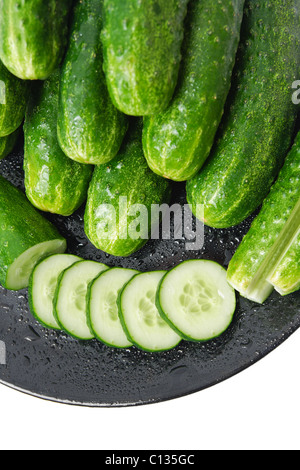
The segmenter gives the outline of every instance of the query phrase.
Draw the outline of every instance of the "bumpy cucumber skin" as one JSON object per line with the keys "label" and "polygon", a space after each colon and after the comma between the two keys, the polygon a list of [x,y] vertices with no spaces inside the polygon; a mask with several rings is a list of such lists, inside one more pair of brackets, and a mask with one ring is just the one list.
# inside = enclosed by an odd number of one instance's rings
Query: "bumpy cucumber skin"
{"label": "bumpy cucumber skin", "polygon": [[110,0],[104,0],[104,29],[102,35],[102,40],[104,48],[104,66],[110,94],[115,105],[118,109],[126,114],[136,116],[142,116],[154,114],[165,109],[169,103],[176,87],[181,59],[181,48],[184,35],[184,20],[186,15],[188,0],[124,0],[120,1]]}
{"label": "bumpy cucumber skin", "polygon": [[232,87],[224,120],[210,159],[201,171],[187,183],[187,198],[195,215],[201,218],[196,206],[204,204],[205,224],[215,228],[226,228],[238,225],[242,222],[259,207],[268,193],[281,168],[292,141],[298,107],[293,104],[291,86],[298,76],[300,67],[300,27],[299,5],[297,0],[275,0],[271,2],[247,0],[242,31],[242,36]]}
{"label": "bumpy cucumber skin", "polygon": [[242,291],[246,292],[252,280],[274,244],[290,217],[299,199],[300,165],[300,133],[299,133],[275,184],[271,187],[271,191],[265,200],[260,212],[253,222],[249,231],[242,241],[235,254],[229,264],[227,275],[228,281],[235,287]]}
{"label": "bumpy cucumber skin", "polygon": [[296,291],[300,290],[300,232],[295,241],[292,245],[283,259],[277,267],[275,273],[270,277],[269,281],[279,293],[283,296],[289,295]]}
{"label": "bumpy cucumber skin", "polygon": [[57,137],[57,117],[60,73],[58,69],[48,80],[38,84],[32,91],[26,114],[24,126],[25,144],[24,165],[26,194],[31,203],[40,210],[66,216],[71,215],[85,202],[89,183],[92,175],[93,167],[89,165],[84,165],[74,161],[67,157],[60,148]]}
{"label": "bumpy cucumber skin", "polygon": [[7,157],[11,152],[15,146],[17,142],[18,138],[20,134],[20,128],[13,132],[12,134],[5,137],[0,137],[0,160],[1,160]]}
{"label": "bumpy cucumber skin", "polygon": [[107,88],[106,80],[103,70],[103,56],[100,38],[102,27],[102,0],[77,0],[75,5],[69,45],[65,59],[62,67],[58,119],[58,138],[64,153],[74,160],[83,163],[97,165],[107,163],[115,157],[119,150],[128,128],[127,117],[116,109],[111,100]]}
{"label": "bumpy cucumber skin", "polygon": [[[146,237],[136,240],[130,238],[122,239],[118,236],[125,227],[125,231],[136,217],[128,216],[128,224],[120,220],[119,197],[127,197],[129,211],[134,204],[142,204],[147,208],[149,216],[148,224],[150,229],[151,205],[156,204],[161,205],[170,201],[171,193],[171,187],[168,181],[156,175],[149,169],[143,153],[141,136],[142,132],[140,122],[132,124],[117,157],[108,164],[100,166],[95,169],[89,189],[85,215],[85,231],[87,236],[96,248],[117,257],[128,257],[143,247],[149,238]],[[102,205],[109,205],[115,210],[117,222],[116,231],[110,231],[110,238],[103,237],[103,231],[99,227],[103,222],[111,227],[114,221],[111,213],[102,215],[100,209]]]}
{"label": "bumpy cucumber skin", "polygon": [[7,287],[6,284],[7,272],[12,263],[23,253],[38,244],[53,240],[64,240],[55,227],[38,212],[29,202],[24,194],[0,175],[0,224],[1,228],[0,233],[0,282],[3,287]]}
{"label": "bumpy cucumber skin", "polygon": [[10,73],[0,60],[0,138],[10,135],[16,131],[21,125],[24,119],[30,88],[29,83],[21,80]]}
{"label": "bumpy cucumber skin", "polygon": [[49,77],[52,72],[58,67],[63,57],[67,40],[69,12],[72,5],[72,0],[28,0],[24,1],[8,0],[0,0],[0,9],[1,13],[0,22],[0,58],[11,73],[23,80],[43,80]]}
{"label": "bumpy cucumber skin", "polygon": [[144,123],[143,143],[146,158],[151,169],[156,173],[166,178],[176,181],[186,181],[193,177],[201,168],[209,156],[217,130],[221,121],[227,96],[230,90],[231,78],[239,42],[241,25],[243,14],[244,0],[209,0],[205,1],[193,0],[189,4],[185,30],[186,30],[183,46],[183,55],[178,84],[170,105],[165,112],[150,117],[146,117]]}

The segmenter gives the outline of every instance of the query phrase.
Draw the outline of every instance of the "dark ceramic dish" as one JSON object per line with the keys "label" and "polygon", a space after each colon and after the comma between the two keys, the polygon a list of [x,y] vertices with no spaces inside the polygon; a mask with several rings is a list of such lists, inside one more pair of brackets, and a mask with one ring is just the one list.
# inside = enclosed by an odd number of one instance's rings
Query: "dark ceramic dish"
{"label": "dark ceramic dish", "polygon": [[[0,345],[2,349],[2,366],[0,360],[0,383],[34,396],[57,402],[88,406],[128,406],[155,403],[173,399],[197,392],[221,382],[249,367],[276,348],[300,327],[300,292],[282,299],[275,292],[264,305],[260,306],[238,297],[238,307],[232,326],[219,339],[203,344],[183,342],[175,349],[169,352],[156,354],[145,353],[134,348],[126,350],[116,350],[105,346],[95,340],[86,343],[74,340],[63,333],[48,330],[39,325],[31,315],[28,306],[27,291],[9,292],[0,287]],[[103,262],[111,266],[131,267],[142,271],[162,269],[169,269],[185,259],[196,258],[212,259],[226,267],[253,218],[237,228],[229,230],[213,230],[205,227],[205,243],[202,251],[186,252],[184,241],[151,241],[136,255],[127,259],[114,258],[97,250],[88,242],[83,229],[83,208],[70,218],[49,216],[69,242],[69,252],[85,258]],[[0,164],[0,172],[15,185],[23,189],[22,144],[17,150]],[[180,185],[174,185],[174,202],[184,203],[184,188]]]}

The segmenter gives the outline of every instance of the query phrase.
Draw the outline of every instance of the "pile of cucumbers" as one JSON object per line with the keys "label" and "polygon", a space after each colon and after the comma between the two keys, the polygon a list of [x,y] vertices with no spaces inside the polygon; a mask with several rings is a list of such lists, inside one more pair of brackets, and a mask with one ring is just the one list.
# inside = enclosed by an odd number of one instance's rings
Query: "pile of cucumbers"
{"label": "pile of cucumbers", "polygon": [[[182,340],[206,341],[223,333],[232,321],[236,305],[235,290],[251,301],[263,303],[275,289],[282,295],[288,295],[300,289],[300,134],[298,126],[298,107],[292,100],[292,85],[300,76],[300,0],[113,0],[39,0],[0,0],[0,160],[11,154],[20,134],[24,132],[24,194],[0,176],[0,282],[3,287],[14,290],[28,288],[32,314],[46,327],[63,330],[82,340],[96,338],[112,347],[138,347],[147,351],[160,351],[173,348]],[[48,213],[69,217],[85,204],[84,228],[87,237],[96,248],[114,256],[127,257],[137,252],[151,237],[153,220],[144,221],[148,231],[139,238],[128,236],[132,207],[142,203],[151,214],[151,206],[170,204],[173,183],[185,183],[188,203],[195,217],[213,229],[226,229],[239,225],[260,208],[258,215],[230,263],[228,271],[208,260],[189,261],[168,272],[141,273],[107,266],[67,254],[67,242],[41,213]],[[127,198],[126,218],[120,212],[120,198]],[[107,238],[107,227],[113,227],[113,216],[119,220]],[[115,208],[114,215],[102,209],[109,206]]]}

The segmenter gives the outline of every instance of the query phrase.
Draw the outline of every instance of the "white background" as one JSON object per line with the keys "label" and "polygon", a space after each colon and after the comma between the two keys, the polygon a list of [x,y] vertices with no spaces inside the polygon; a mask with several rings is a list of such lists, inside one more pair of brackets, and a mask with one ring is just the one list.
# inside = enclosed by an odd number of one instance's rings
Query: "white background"
{"label": "white background", "polygon": [[261,361],[234,377],[220,384],[190,396],[159,404],[131,408],[111,409],[94,409],[53,403],[29,396],[0,384],[0,450],[7,450],[148,450],[300,450],[300,329],[278,348]]}

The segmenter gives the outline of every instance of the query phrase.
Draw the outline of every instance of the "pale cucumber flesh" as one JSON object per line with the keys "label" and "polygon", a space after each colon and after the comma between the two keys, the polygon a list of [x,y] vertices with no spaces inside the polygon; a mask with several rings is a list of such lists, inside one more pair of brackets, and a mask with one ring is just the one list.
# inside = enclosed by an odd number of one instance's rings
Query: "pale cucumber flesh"
{"label": "pale cucumber flesh", "polygon": [[76,256],[67,254],[60,254],[50,256],[37,265],[32,274],[29,287],[29,301],[32,314],[46,327],[54,329],[61,329],[54,315],[54,311],[53,303],[59,277],[62,272],[76,262],[80,261],[80,258]]}
{"label": "pale cucumber flesh", "polygon": [[93,339],[94,335],[89,328],[87,317],[87,294],[89,285],[100,273],[109,269],[106,265],[92,261],[80,261],[67,269],[61,274],[55,297],[54,304],[55,308],[54,311],[56,319],[61,328],[69,334],[77,339],[88,340]]}
{"label": "pale cucumber flesh", "polygon": [[66,240],[58,239],[39,244],[26,251],[14,261],[10,267],[8,268],[6,282],[6,288],[10,290],[19,290],[27,288],[29,285],[29,280],[33,270],[38,263],[44,258],[52,254],[57,254],[64,253],[67,247]]}
{"label": "pale cucumber flesh", "polygon": [[109,346],[120,348],[128,348],[132,346],[125,333],[119,318],[117,299],[120,292],[124,286],[131,280],[133,276],[137,275],[139,271],[120,268],[114,268],[101,274],[92,284],[89,291],[89,302],[88,306],[90,327],[98,339]]}
{"label": "pale cucumber flesh", "polygon": [[157,305],[161,314],[178,333],[185,339],[193,341],[206,341],[219,336],[228,328],[232,321],[236,308],[236,295],[234,290],[228,283],[226,277],[226,270],[221,266],[215,262],[203,260],[190,260],[181,264],[166,274],[161,283],[157,293]]}
{"label": "pale cucumber flesh", "polygon": [[182,339],[161,317],[155,304],[156,293],[159,284],[165,273],[164,271],[153,272],[138,274],[126,285],[120,295],[119,302],[120,316],[123,327],[132,343],[140,349],[152,352],[158,352],[173,349],[180,343]]}

